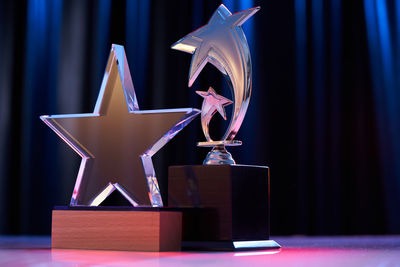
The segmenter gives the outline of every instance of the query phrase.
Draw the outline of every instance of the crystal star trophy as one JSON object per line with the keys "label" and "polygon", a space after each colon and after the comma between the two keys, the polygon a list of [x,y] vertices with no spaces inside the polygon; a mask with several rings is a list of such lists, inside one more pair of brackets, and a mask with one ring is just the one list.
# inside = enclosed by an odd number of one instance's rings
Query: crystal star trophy
{"label": "crystal star trophy", "polygon": [[[151,157],[199,114],[198,110],[190,108],[155,110],[140,110],[133,85],[127,60],[123,46],[113,44],[93,113],[61,115],[41,116],[43,121],[82,158],[69,206],[63,207],[55,207],[52,214],[52,248],[103,249],[153,251],[180,250],[182,213],[164,207]],[[103,205],[113,194],[125,201],[126,205],[113,206]]]}
{"label": "crystal star trophy", "polygon": [[[202,165],[169,166],[168,194],[168,204],[172,207],[188,208],[183,216],[183,246],[187,248],[214,249],[229,249],[233,250],[279,248],[279,244],[269,238],[269,168],[264,166],[238,165],[225,147],[238,146],[243,142],[234,139],[244,119],[250,100],[252,85],[252,67],[249,47],[241,25],[258,11],[259,7],[253,8],[232,14],[224,5],[220,5],[206,25],[185,36],[170,48],[193,54],[189,72],[189,87],[191,87],[206,64],[210,63],[222,73],[231,89],[232,100],[217,93],[215,89],[210,87],[207,91],[196,91],[203,99],[201,114],[201,125],[206,140],[198,143],[198,147],[212,147],[211,151],[207,155]],[[217,112],[226,120],[224,106],[233,105],[229,126],[224,135],[217,142],[210,137],[209,128],[210,121]]]}

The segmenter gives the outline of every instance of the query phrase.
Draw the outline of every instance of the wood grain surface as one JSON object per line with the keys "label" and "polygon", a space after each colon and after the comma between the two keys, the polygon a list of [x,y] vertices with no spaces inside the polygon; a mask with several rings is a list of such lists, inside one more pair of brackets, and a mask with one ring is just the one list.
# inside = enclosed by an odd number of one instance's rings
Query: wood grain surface
{"label": "wood grain surface", "polygon": [[77,210],[53,210],[52,217],[52,248],[65,248],[82,249],[105,250],[122,250],[145,251],[177,251],[181,249],[182,227],[182,216],[181,212],[173,211],[99,211]]}

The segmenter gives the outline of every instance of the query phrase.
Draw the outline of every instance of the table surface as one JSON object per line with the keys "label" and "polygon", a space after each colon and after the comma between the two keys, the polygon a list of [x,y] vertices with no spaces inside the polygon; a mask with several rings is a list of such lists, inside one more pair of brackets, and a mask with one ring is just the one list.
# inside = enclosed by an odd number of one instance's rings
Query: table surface
{"label": "table surface", "polygon": [[238,266],[321,266],[325,267],[336,266],[400,266],[400,236],[362,236],[340,237],[306,237],[302,236],[286,237],[274,237],[273,239],[283,246],[278,250],[235,252],[197,252],[193,251],[183,252],[163,252],[159,253],[151,252],[104,251],[62,249],[50,249],[50,237],[14,236],[0,236],[0,266],[92,266],[176,266],[227,266],[231,267]]}

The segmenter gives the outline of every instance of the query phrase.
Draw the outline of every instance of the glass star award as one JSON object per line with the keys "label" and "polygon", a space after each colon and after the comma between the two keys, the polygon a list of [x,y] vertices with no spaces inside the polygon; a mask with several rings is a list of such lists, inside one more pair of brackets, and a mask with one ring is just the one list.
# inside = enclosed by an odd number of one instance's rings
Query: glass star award
{"label": "glass star award", "polygon": [[[197,222],[197,227],[192,228],[185,226],[185,239],[183,245],[188,247],[211,248],[241,249],[262,248],[277,248],[281,247],[274,241],[269,239],[269,168],[265,166],[239,165],[233,159],[231,154],[226,150],[226,146],[237,146],[243,143],[234,139],[243,122],[249,104],[252,87],[252,68],[249,45],[241,25],[259,11],[260,6],[232,14],[224,5],[220,5],[211,17],[206,25],[188,34],[171,46],[173,49],[193,54],[189,70],[189,87],[191,87],[206,64],[210,63],[219,70],[231,88],[232,100],[219,94],[211,87],[206,91],[196,91],[203,99],[201,114],[201,124],[206,141],[199,142],[197,146],[206,147],[212,147],[202,165],[176,166],[169,167],[169,203],[173,203],[179,207],[188,207],[205,208],[202,214],[194,214],[192,220]],[[209,132],[209,123],[211,119],[217,112],[226,120],[224,107],[233,104],[229,126],[221,139],[216,141],[211,138]],[[192,233],[202,233],[197,235]]]}
{"label": "glass star award", "polygon": [[96,104],[93,113],[85,114],[80,114],[41,116],[42,120],[74,150],[82,158],[70,204],[72,206],[99,206],[115,189],[135,207],[142,206],[162,207],[163,203],[151,157],[200,113],[198,110],[190,108],[178,109],[150,110],[140,110],[137,101],[128,65],[123,46],[113,45],[110,54]]}
{"label": "glass star award", "polygon": [[208,154],[203,164],[213,165],[218,164],[236,164],[231,155],[224,146],[237,146],[242,144],[241,141],[234,139],[244,119],[249,104],[251,93],[252,66],[251,64],[250,49],[241,25],[254,15],[260,8],[256,7],[233,14],[222,4],[209,20],[207,24],[182,38],[182,39],[172,45],[173,49],[193,54],[189,72],[189,87],[191,87],[206,64],[210,63],[216,67],[222,74],[230,87],[234,105],[229,125],[224,135],[221,140],[217,141],[212,140],[209,134],[208,126],[212,116],[218,111],[226,120],[224,106],[233,102],[228,99],[219,95],[211,88],[206,92],[196,92],[204,98],[201,114],[201,122],[206,141],[197,143],[199,146],[208,147],[213,147],[212,151]]}

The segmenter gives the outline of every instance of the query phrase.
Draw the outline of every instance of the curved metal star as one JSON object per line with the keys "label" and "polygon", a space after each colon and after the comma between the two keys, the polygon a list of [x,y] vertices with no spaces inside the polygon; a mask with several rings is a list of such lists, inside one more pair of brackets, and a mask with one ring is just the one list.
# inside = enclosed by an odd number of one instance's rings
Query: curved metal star
{"label": "curved metal star", "polygon": [[140,111],[138,106],[132,81],[123,46],[113,45],[110,54],[97,102],[93,113],[85,114],[80,114],[41,116],[42,120],[82,157],[81,165],[79,170],[71,200],[71,205],[95,206],[100,204],[115,188],[134,206],[164,206],[161,197],[151,157],[191,121],[199,114],[198,110],[190,108]]}
{"label": "curved metal star", "polygon": [[258,11],[261,7],[256,7],[233,14],[223,5],[220,5],[214,13],[206,25],[189,34],[171,46],[171,48],[193,54],[189,74],[189,86],[190,88],[208,61],[219,69],[224,75],[232,89],[232,94],[235,102],[229,127],[223,138],[225,140],[233,140],[243,121],[249,102],[251,91],[251,64],[249,48],[244,34],[241,25],[248,19]]}
{"label": "curved metal star", "polygon": [[224,107],[233,103],[232,101],[220,95],[219,96],[211,86],[207,92],[201,91],[197,91],[195,92],[204,98],[201,111],[201,121],[203,132],[208,142],[214,141],[210,138],[209,131],[209,123],[214,114],[218,111],[221,116],[226,120],[226,115]]}

